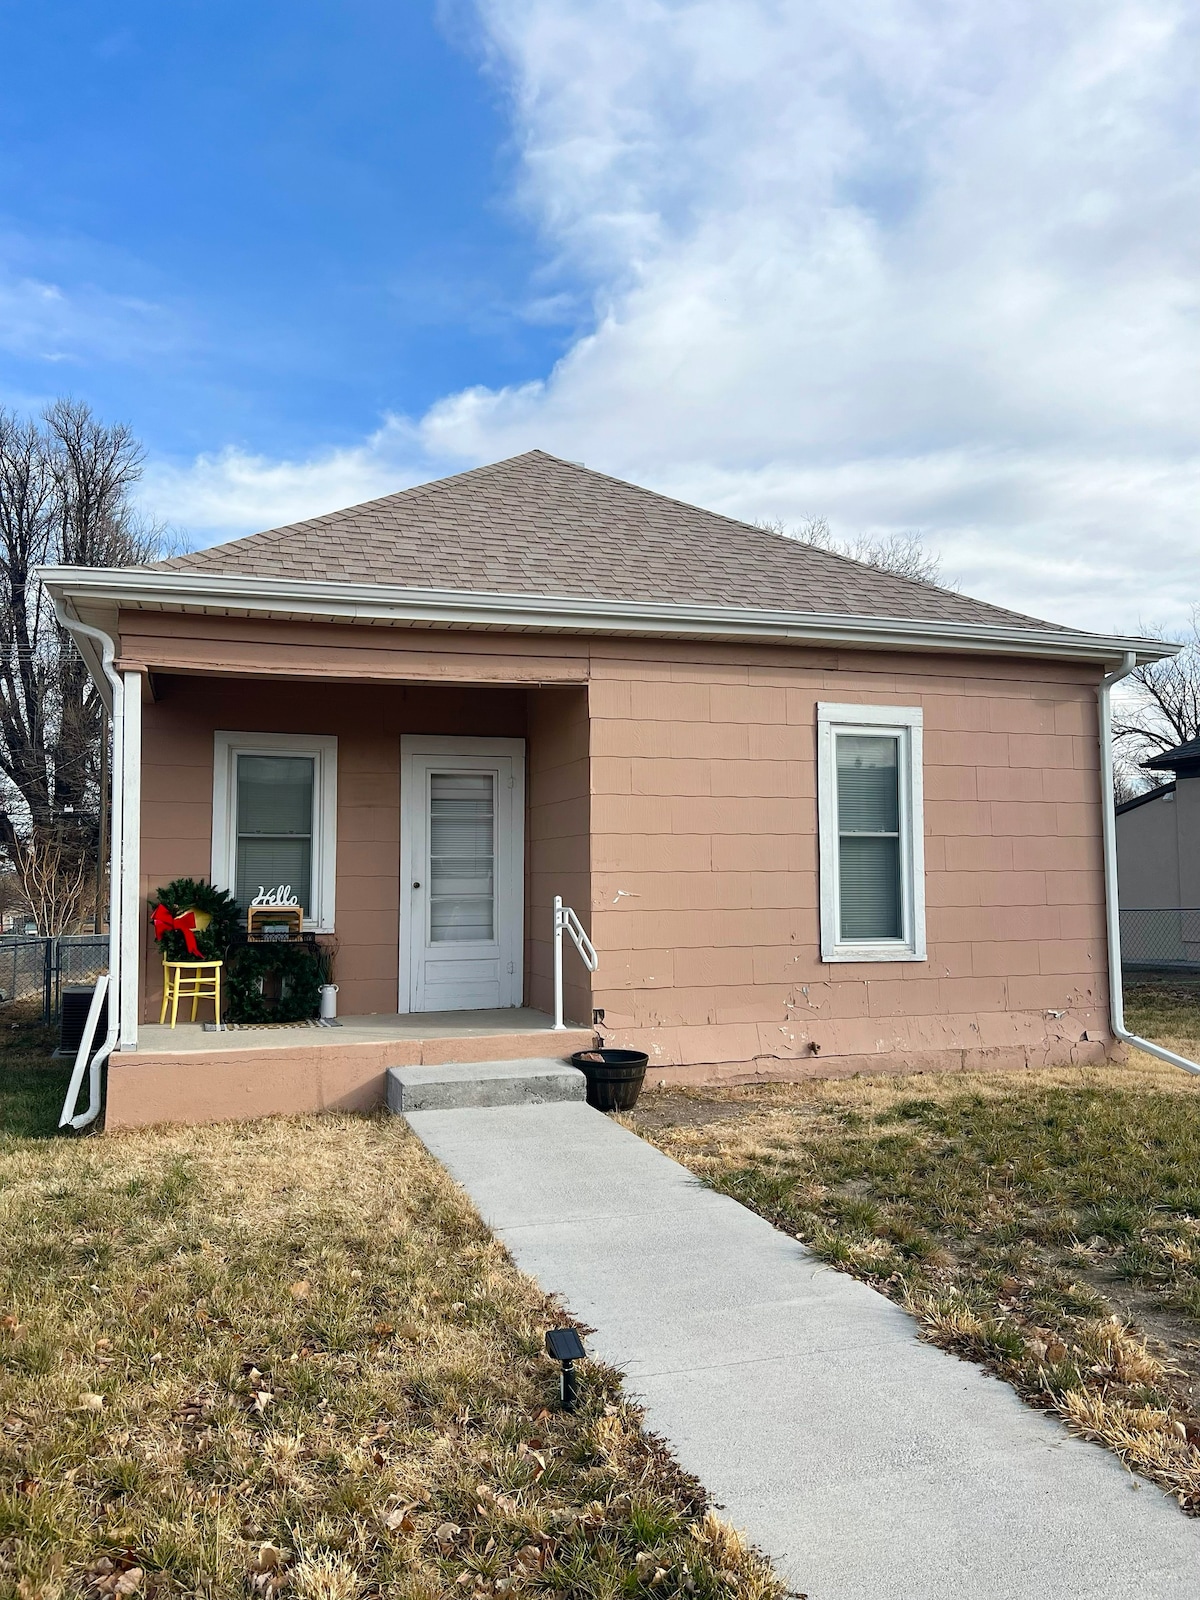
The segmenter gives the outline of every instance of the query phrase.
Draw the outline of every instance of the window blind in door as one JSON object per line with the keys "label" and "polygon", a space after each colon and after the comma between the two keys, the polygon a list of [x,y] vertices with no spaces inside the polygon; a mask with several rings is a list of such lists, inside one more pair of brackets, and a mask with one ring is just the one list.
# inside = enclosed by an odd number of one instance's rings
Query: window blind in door
{"label": "window blind in door", "polygon": [[430,777],[429,820],[429,906],[431,943],[492,942],[495,937],[495,774],[474,772],[431,773]]}

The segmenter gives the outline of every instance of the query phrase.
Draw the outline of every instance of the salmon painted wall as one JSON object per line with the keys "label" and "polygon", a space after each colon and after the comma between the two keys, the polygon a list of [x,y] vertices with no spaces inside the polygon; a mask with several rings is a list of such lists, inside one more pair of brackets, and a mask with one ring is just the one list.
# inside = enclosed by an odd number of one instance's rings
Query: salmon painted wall
{"label": "salmon painted wall", "polygon": [[[1103,1055],[1108,1041],[1095,671],[1075,666],[807,650],[750,650],[611,643],[593,645],[590,682],[593,857],[592,933],[602,958],[593,993],[613,1042],[646,1048],[662,1078],[692,1080],[1088,1059]],[[817,700],[923,707],[928,959],[924,962],[825,965],[819,954],[815,733]]]}
{"label": "salmon painted wall", "polygon": [[207,615],[124,611],[120,615],[121,665],[161,671],[241,678],[306,677],[321,683],[394,683],[553,684],[585,683],[589,668],[589,640],[578,638],[300,621],[291,622]]}
{"label": "salmon painted wall", "polygon": [[[142,880],[144,896],[176,876],[210,876],[214,730],[335,734],[338,739],[338,822],[336,916],[339,1007],[344,1014],[394,1013],[397,1005],[399,916],[400,735],[408,732],[524,737],[527,693],[521,688],[466,688],[216,679],[155,674],[156,700],[143,707],[143,799]],[[161,960],[143,920],[143,1018],[157,1022],[161,997]]]}
{"label": "salmon painted wall", "polygon": [[[568,1014],[585,1023],[596,1006],[612,1041],[645,1046],[660,1077],[700,1080],[1093,1059],[1108,1048],[1095,689],[1099,670],[1079,665],[762,646],[457,633],[146,614],[122,619],[123,658],[152,668],[163,697],[146,709],[145,883],[209,870],[212,731],[216,726],[339,733],[339,913],[343,1011],[391,1011],[395,1004],[399,735],[404,730],[528,735],[526,998],[545,1010],[550,1006],[549,905],[556,891],[576,905],[601,953],[601,967],[589,986],[572,950],[566,952]],[[921,963],[822,964],[819,952],[814,708],[818,700],[923,707],[928,960]],[[230,677],[161,677],[165,662],[185,658]],[[401,680],[419,676],[465,687],[424,688]],[[307,684],[270,679],[273,670],[313,679]],[[348,909],[361,908],[363,937],[354,934]]]}
{"label": "salmon painted wall", "polygon": [[[529,690],[528,709],[527,996],[530,1005],[547,1012],[553,1012],[553,897],[559,893],[587,928],[591,903],[589,719],[586,689],[551,687]],[[564,1009],[567,1019],[590,1024],[592,1003],[590,978],[571,944],[564,939]]]}

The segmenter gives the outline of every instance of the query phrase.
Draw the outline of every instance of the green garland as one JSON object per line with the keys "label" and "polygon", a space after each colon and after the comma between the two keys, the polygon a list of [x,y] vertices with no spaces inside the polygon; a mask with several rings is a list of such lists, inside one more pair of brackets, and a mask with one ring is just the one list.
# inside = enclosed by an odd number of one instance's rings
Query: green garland
{"label": "green garland", "polygon": [[[247,944],[236,950],[228,968],[225,987],[228,1000],[228,1019],[232,1022],[297,1022],[315,1018],[319,1011],[321,975],[316,951],[308,945],[281,941],[276,943]],[[279,975],[281,992],[277,1003],[269,1006],[263,996],[263,979],[272,974]]]}
{"label": "green garland", "polygon": [[[239,906],[230,894],[207,881],[180,878],[158,889],[150,904],[151,915],[157,905],[161,904],[176,917],[190,909],[209,914],[211,921],[205,929],[196,931],[195,938],[201,952],[200,959],[212,961],[225,959],[231,939],[240,928],[242,916]],[[184,935],[176,930],[167,930],[159,944],[162,954],[170,961],[184,961],[198,959],[188,951]]]}

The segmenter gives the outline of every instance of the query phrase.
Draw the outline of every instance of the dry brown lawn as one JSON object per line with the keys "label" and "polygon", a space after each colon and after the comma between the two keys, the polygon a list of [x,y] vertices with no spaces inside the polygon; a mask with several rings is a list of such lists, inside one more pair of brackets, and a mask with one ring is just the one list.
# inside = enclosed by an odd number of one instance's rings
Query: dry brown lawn
{"label": "dry brown lawn", "polygon": [[419,1600],[448,1595],[777,1597],[782,1591],[768,1569],[708,1508],[703,1494],[645,1434],[611,1370],[585,1365],[583,1409],[573,1418],[555,1410],[556,1369],[542,1353],[543,1331],[563,1314],[517,1271],[451,1181],[397,1119],[327,1117],[75,1139],[0,1135],[0,1589],[6,1600],[135,1595],[348,1600],[371,1596]]}
{"label": "dry brown lawn", "polygon": [[[1166,1486],[1188,1512],[1200,1512],[1200,1081],[1139,1053],[1120,1066],[975,1075],[871,1077],[718,1090],[661,1091],[644,1096],[629,1124],[713,1185],[808,1243],[823,1259],[871,1283],[910,1311],[929,1340],[985,1364],[1011,1382],[1032,1403],[1057,1412],[1068,1426],[1115,1449],[1131,1468]],[[1173,1045],[1194,1051],[1199,1031],[1185,1015]]]}

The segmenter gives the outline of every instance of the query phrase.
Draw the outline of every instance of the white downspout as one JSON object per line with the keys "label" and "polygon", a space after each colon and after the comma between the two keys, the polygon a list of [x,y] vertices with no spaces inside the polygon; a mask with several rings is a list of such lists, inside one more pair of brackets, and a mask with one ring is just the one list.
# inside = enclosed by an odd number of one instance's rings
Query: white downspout
{"label": "white downspout", "polygon": [[1107,931],[1111,1029],[1116,1038],[1191,1074],[1200,1074],[1200,1065],[1129,1032],[1124,1025],[1123,987],[1116,840],[1116,829],[1110,695],[1112,687],[1130,674],[1136,665],[1136,655],[1129,651],[1124,654],[1121,667],[1103,678],[1098,690],[1102,825]]}
{"label": "white downspout", "polygon": [[60,599],[54,602],[59,621],[72,636],[84,635],[100,645],[102,668],[112,690],[113,749],[111,767],[109,894],[108,1023],[106,1038],[90,1060],[88,1105],[84,1113],[75,1113],[91,1031],[95,1027],[100,1001],[98,993],[94,998],[58,1125],[80,1129],[94,1123],[101,1110],[100,1071],[116,1044],[120,1026],[119,1010],[122,908],[122,880],[124,821],[124,683],[115,669],[115,641],[103,631],[67,615]]}

